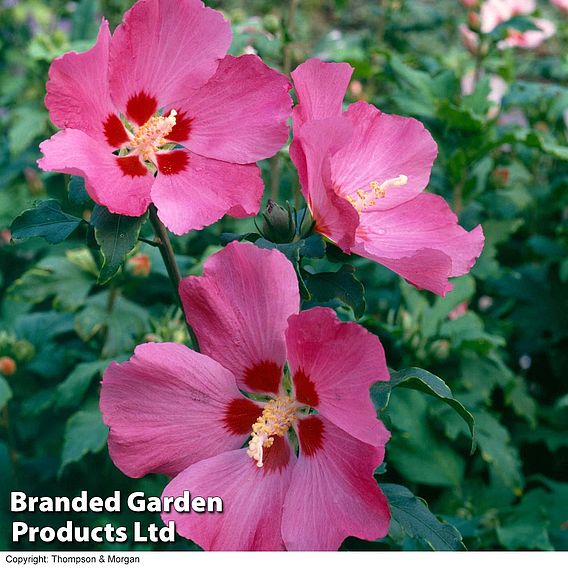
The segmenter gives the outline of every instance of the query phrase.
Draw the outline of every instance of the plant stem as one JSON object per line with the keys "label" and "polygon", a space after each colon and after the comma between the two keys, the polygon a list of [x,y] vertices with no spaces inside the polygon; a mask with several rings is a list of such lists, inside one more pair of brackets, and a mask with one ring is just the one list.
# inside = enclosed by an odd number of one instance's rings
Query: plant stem
{"label": "plant stem", "polygon": [[149,217],[155,233],[156,239],[156,244],[159,249],[167,271],[170,280],[174,289],[176,299],[182,311],[190,339],[195,350],[199,352],[199,344],[194,331],[187,321],[179,292],[179,286],[181,279],[181,274],[175,258],[175,256],[167,230],[159,218],[155,206],[151,204],[149,210]]}
{"label": "plant stem", "polygon": [[459,216],[463,208],[463,190],[465,183],[465,171],[464,176],[460,182],[455,185],[453,193],[453,207],[455,214]]}
{"label": "plant stem", "polygon": [[283,71],[286,76],[291,72],[293,63],[293,50],[295,26],[295,15],[299,4],[299,0],[289,0],[289,6],[286,24],[288,37],[283,47]]}
{"label": "plant stem", "polygon": [[7,404],[2,411],[2,421],[6,431],[6,438],[9,456],[13,472],[15,487],[15,489],[19,489],[19,460],[16,448],[15,438],[12,425],[10,421],[10,416],[8,406]]}

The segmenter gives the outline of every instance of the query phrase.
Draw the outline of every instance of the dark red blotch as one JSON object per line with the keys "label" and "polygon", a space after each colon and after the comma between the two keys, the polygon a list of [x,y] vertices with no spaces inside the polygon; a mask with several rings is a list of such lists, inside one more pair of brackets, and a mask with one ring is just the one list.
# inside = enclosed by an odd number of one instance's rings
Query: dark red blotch
{"label": "dark red blotch", "polygon": [[126,117],[140,126],[146,123],[150,119],[152,115],[156,113],[158,108],[158,102],[156,98],[142,91],[130,97],[127,103],[126,110]]}
{"label": "dark red blotch", "polygon": [[298,424],[298,436],[300,444],[300,450],[304,456],[313,456],[323,447],[324,433],[324,425],[322,420],[316,414],[300,420]]}
{"label": "dark red blotch", "polygon": [[245,371],[244,376],[245,385],[253,391],[262,392],[267,392],[277,394],[279,390],[281,380],[282,370],[280,366],[274,362],[270,361],[261,361]]}
{"label": "dark red blotch", "polygon": [[303,369],[299,369],[294,375],[295,397],[297,401],[310,406],[315,407],[319,404],[319,398],[314,383],[306,374]]}

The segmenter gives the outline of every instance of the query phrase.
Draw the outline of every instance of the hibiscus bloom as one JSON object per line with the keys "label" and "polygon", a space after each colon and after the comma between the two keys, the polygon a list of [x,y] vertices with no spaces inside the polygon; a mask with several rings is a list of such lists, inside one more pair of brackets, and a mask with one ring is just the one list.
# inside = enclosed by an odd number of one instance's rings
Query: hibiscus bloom
{"label": "hibiscus bloom", "polygon": [[172,232],[180,234],[211,224],[227,213],[238,218],[258,213],[263,187],[259,169],[253,162],[272,156],[285,142],[288,136],[287,120],[291,107],[288,78],[269,68],[255,55],[236,57],[226,56],[231,40],[230,25],[219,12],[206,7],[198,0],[140,0],[127,13],[111,37],[108,24],[103,19],[95,46],[85,53],[68,53],[55,60],[50,68],[46,102],[52,122],[62,130],[40,145],[44,157],[37,162],[42,169],[83,176],[90,196],[112,212],[132,216],[143,215],[151,201],[156,205],[159,217]]}
{"label": "hibiscus bloom", "polygon": [[376,261],[394,271],[416,286],[444,296],[452,287],[447,278],[465,274],[469,271],[482,250],[484,239],[480,225],[469,233],[459,226],[456,217],[441,196],[424,193],[437,152],[437,145],[422,124],[415,119],[385,114],[366,102],[357,102],[342,113],[342,100],[353,69],[346,63],[325,63],[312,58],[298,67],[292,74],[299,103],[293,111],[294,137],[290,151],[298,171],[302,190],[319,232],[334,242],[346,252],[353,252]]}
{"label": "hibiscus bloom", "polygon": [[568,14],[568,0],[551,0],[551,3],[556,7],[567,14]]}
{"label": "hibiscus bloom", "polygon": [[[298,313],[299,295],[293,266],[279,251],[259,249],[250,243],[232,243],[206,261],[203,276],[183,279],[180,290],[188,320],[198,337],[202,354],[173,343],[139,345],[129,362],[111,364],[103,377],[100,406],[109,429],[109,450],[112,460],[126,474],[135,478],[154,472],[173,476],[162,497],[177,497],[189,490],[192,496],[220,496],[224,504],[223,514],[163,513],[164,522],[175,521],[177,532],[209,550],[308,550],[337,549],[348,535],[371,540],[386,536],[391,518],[387,502],[372,474],[382,461],[389,433],[377,418],[368,390],[373,382],[389,378],[382,346],[377,337],[355,323],[342,323],[330,308],[315,308]],[[240,393],[254,393],[257,401]]]}
{"label": "hibiscus bloom", "polygon": [[[489,33],[494,30],[497,26],[517,16],[526,16],[532,14],[536,8],[536,0],[487,0],[482,4],[480,12],[481,31],[485,33]],[[540,18],[530,18],[534,25],[540,29],[534,30],[519,31],[513,28],[509,29],[506,38],[498,43],[498,47],[502,49],[510,47],[518,47],[528,49],[533,49],[537,47],[544,41],[556,33],[556,29],[554,23],[548,20]]]}
{"label": "hibiscus bloom", "polygon": [[[492,73],[489,77],[489,83],[490,91],[487,100],[494,104],[487,113],[488,117],[492,119],[498,116],[500,109],[502,100],[508,89],[508,85],[506,81],[498,75]],[[461,90],[463,95],[471,95],[475,90],[476,85],[475,80],[475,74],[474,70],[468,70],[461,79]]]}

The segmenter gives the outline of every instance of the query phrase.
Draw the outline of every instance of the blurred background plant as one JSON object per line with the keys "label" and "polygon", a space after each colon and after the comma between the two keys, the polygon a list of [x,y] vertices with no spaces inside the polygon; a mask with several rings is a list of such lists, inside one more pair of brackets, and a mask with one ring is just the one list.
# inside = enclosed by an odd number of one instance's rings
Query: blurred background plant
{"label": "blurred background plant", "polygon": [[[393,433],[380,477],[393,507],[422,506],[412,495],[391,493],[399,482],[425,499],[436,516],[458,528],[468,549],[568,549],[568,400],[565,371],[568,366],[568,190],[568,16],[564,3],[542,1],[505,23],[487,24],[476,0],[381,0],[229,1],[207,2],[225,13],[234,25],[233,54],[258,53],[268,64],[287,72],[309,56],[352,63],[355,69],[348,100],[367,100],[387,112],[417,117],[425,123],[440,147],[429,190],[447,198],[468,230],[481,222],[486,235],[485,251],[470,275],[455,280],[455,290],[443,299],[414,289],[388,270],[362,259],[347,259],[354,267],[337,273],[337,252],[305,254],[298,269],[303,278],[305,307],[318,304],[334,306],[345,319],[355,319],[382,338],[391,368],[423,367],[441,377],[476,420],[478,450],[470,457],[467,425],[443,402],[409,389],[394,389],[383,417]],[[74,495],[83,489],[104,497],[116,489],[159,495],[164,481],[156,475],[133,481],[115,469],[106,452],[106,432],[98,410],[99,378],[109,361],[127,359],[139,341],[189,341],[182,317],[172,298],[170,284],[148,222],[138,227],[124,260],[103,284],[99,274],[104,259],[90,221],[93,207],[79,181],[37,170],[38,143],[55,132],[43,104],[48,67],[53,58],[69,50],[85,50],[93,43],[103,13],[114,27],[133,2],[126,0],[2,0],[0,10],[0,310],[0,486],[34,495]],[[203,231],[171,239],[182,274],[199,274],[203,260],[234,235],[255,232],[254,220],[225,219]],[[11,221],[38,202],[57,209],[55,198],[69,217],[71,237],[53,246],[38,238],[11,241]],[[296,175],[285,149],[261,165],[269,199],[301,207]],[[439,535],[424,537],[428,528],[393,522],[389,536],[374,544],[348,538],[343,549],[436,549]],[[155,516],[115,515],[76,515],[76,523],[127,525],[134,521],[157,522]],[[57,515],[19,515],[31,525],[63,523]],[[523,34],[538,33],[541,20],[553,23],[556,33],[528,41]],[[166,544],[88,545],[84,548],[148,549]],[[12,548],[9,529],[0,532],[0,549]],[[284,209],[277,209],[284,222],[304,226]],[[4,498],[0,518],[2,527],[10,526]],[[192,544],[180,539],[171,548],[192,548]],[[62,549],[60,543],[40,547]]]}

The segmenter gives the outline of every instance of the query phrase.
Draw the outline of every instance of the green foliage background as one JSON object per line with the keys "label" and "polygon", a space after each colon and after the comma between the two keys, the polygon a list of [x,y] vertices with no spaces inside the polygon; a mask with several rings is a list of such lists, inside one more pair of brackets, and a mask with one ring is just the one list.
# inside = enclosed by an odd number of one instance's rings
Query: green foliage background
{"label": "green foliage background", "polygon": [[[455,280],[455,290],[444,299],[413,289],[390,271],[362,259],[348,259],[365,288],[366,310],[359,322],[380,336],[391,368],[422,367],[441,377],[476,420],[477,449],[471,456],[468,426],[443,400],[404,387],[393,390],[383,417],[394,436],[387,447],[386,467],[377,475],[394,508],[424,507],[412,494],[423,497],[436,517],[457,527],[468,549],[568,549],[568,398],[565,379],[568,365],[568,259],[568,146],[563,112],[568,108],[568,18],[542,0],[538,9],[558,25],[558,34],[536,51],[494,52],[482,63],[486,73],[498,73],[510,85],[499,113],[522,112],[527,120],[523,127],[488,117],[489,79],[482,79],[473,95],[461,96],[460,79],[476,63],[460,43],[458,25],[466,21],[466,10],[456,1],[369,0],[281,2],[232,0],[207,3],[224,11],[233,23],[235,55],[251,45],[269,65],[288,71],[308,56],[350,62],[356,69],[348,100],[366,99],[384,111],[417,117],[425,123],[440,147],[429,190],[444,196],[454,207],[466,229],[482,223],[487,238],[484,253],[470,275]],[[15,359],[17,372],[0,378],[0,549],[63,549],[62,544],[11,544],[8,491],[18,489],[33,495],[75,495],[84,488],[92,495],[108,496],[115,490],[159,495],[166,479],[155,476],[133,481],[116,470],[106,452],[106,432],[98,410],[99,378],[109,361],[128,359],[136,343],[146,340],[187,341],[181,314],[175,307],[165,269],[157,250],[140,242],[130,256],[148,254],[149,275],[131,259],[107,285],[98,282],[102,258],[91,228],[83,222],[66,241],[53,246],[40,239],[11,241],[9,227],[16,216],[39,200],[57,199],[65,212],[88,220],[94,206],[64,175],[41,173],[36,166],[39,142],[54,132],[42,102],[50,60],[71,49],[82,50],[92,45],[102,13],[116,26],[129,0],[21,0],[4,0],[0,13],[0,355]],[[210,228],[173,240],[183,275],[199,273],[202,260],[220,247],[221,233],[254,231],[253,221],[225,219]],[[442,525],[433,517],[435,536],[413,528],[401,515],[387,538],[372,544],[348,538],[342,548],[411,550],[443,547]],[[285,150],[262,165],[268,196],[282,202],[295,199],[296,175]],[[161,523],[156,515],[127,513],[108,515],[71,515],[78,525]],[[192,544],[180,538],[174,545],[110,544],[71,545],[69,549],[192,549]],[[361,310],[361,300],[323,295],[346,320]],[[33,514],[13,517],[36,526],[59,526],[68,516]],[[339,266],[328,259],[306,259],[306,271],[335,272]],[[152,239],[151,227],[145,222],[140,234]],[[403,484],[413,492],[403,493],[391,484]]]}

